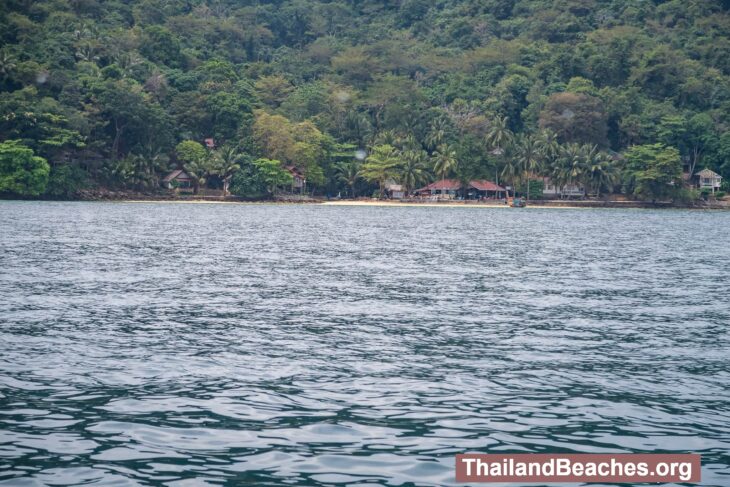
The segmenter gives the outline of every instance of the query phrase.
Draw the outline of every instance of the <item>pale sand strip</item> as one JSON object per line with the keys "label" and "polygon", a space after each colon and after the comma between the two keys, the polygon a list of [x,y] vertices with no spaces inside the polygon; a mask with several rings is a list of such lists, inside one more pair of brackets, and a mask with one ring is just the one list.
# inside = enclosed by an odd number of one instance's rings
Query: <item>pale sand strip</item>
{"label": "pale sand strip", "polygon": [[[373,207],[438,207],[461,208],[487,208],[514,209],[509,206],[504,204],[480,204],[476,203],[470,204],[451,202],[426,202],[422,203],[408,202],[402,202],[347,200],[315,202],[285,202],[265,201],[257,202],[235,201],[207,200],[98,200],[111,203],[132,203],[141,204],[145,203],[186,204],[219,204],[236,205],[288,205],[295,206],[302,205],[325,206],[350,206]],[[525,208],[516,208],[519,209],[591,209],[597,207],[573,206],[551,206],[529,205]]]}

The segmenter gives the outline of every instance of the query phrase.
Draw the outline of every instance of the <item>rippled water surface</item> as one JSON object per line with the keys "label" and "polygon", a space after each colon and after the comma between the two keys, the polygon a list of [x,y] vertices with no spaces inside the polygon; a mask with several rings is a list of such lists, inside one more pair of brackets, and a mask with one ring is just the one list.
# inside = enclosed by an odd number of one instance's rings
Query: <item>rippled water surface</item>
{"label": "rippled water surface", "polygon": [[15,485],[71,484],[130,485],[374,485],[437,485],[453,483],[454,454],[468,452],[702,452],[704,485],[730,486],[730,212],[465,208],[0,202],[0,482]]}

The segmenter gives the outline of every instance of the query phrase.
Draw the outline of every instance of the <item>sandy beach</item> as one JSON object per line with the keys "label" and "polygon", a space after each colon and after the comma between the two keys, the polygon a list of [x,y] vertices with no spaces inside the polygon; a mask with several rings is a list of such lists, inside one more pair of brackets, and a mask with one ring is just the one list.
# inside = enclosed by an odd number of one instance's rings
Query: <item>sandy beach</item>
{"label": "sandy beach", "polygon": [[[311,202],[271,201],[242,201],[193,199],[161,200],[127,199],[129,200],[99,200],[108,202],[127,203],[155,203],[178,204],[205,204],[244,205],[299,205],[377,207],[434,207],[467,208],[513,209],[509,205],[501,204],[468,203],[452,202],[426,202],[422,203],[410,202],[346,200]],[[534,204],[524,208],[573,209],[582,209],[591,208],[592,206],[567,205],[553,206]]]}
{"label": "sandy beach", "polygon": [[670,203],[653,203],[632,201],[621,202],[613,201],[609,202],[595,201],[549,201],[531,202],[524,208],[514,208],[502,203],[471,203],[455,201],[451,202],[412,202],[369,200],[341,200],[319,201],[251,201],[208,199],[131,199],[107,200],[96,200],[103,201],[125,203],[152,203],[185,204],[215,204],[238,205],[303,205],[326,206],[377,207],[437,207],[460,208],[505,209],[593,209],[599,208],[608,209],[725,209],[729,208],[724,205],[697,207],[674,205]]}

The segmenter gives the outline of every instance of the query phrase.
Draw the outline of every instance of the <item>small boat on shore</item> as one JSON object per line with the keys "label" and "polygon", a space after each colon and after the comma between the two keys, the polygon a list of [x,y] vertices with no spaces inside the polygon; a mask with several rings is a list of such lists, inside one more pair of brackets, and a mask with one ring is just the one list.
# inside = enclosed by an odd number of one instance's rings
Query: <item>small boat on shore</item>
{"label": "small boat on shore", "polygon": [[526,202],[524,199],[520,198],[513,198],[510,204],[510,207],[519,208],[526,207]]}

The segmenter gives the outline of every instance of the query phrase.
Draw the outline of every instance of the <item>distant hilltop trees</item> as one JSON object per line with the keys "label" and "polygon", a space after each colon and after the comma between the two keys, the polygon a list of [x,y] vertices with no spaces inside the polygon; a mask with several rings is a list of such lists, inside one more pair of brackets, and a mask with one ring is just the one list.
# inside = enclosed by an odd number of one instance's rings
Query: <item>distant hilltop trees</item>
{"label": "distant hilltop trees", "polygon": [[[265,197],[279,191],[348,196],[382,194],[389,179],[408,192],[437,179],[496,180],[528,195],[544,177],[555,187],[580,183],[588,194],[623,193],[632,198],[696,198],[687,188],[700,169],[712,170],[725,192],[730,174],[730,6],[723,0],[650,2],[581,0],[541,1],[323,1],[304,0],[273,2],[150,0],[133,1],[6,0],[0,13],[0,142],[8,144],[0,168],[2,195],[72,197],[85,187],[154,192],[177,183],[163,180],[174,170],[185,170],[192,189],[215,188],[220,192]],[[25,166],[26,149],[49,165],[46,177],[35,165]],[[205,151],[190,160],[191,142]]]}

